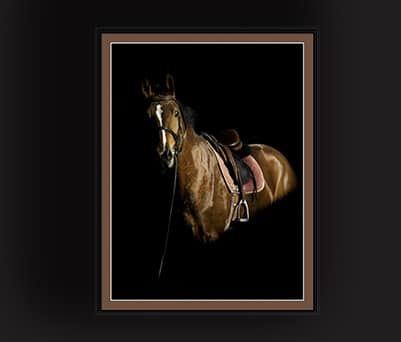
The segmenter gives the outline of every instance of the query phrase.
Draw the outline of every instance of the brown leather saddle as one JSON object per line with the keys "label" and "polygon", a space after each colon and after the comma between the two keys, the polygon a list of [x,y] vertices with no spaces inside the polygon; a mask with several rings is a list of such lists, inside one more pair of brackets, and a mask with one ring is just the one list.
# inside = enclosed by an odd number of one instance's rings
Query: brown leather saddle
{"label": "brown leather saddle", "polygon": [[253,193],[257,193],[257,186],[255,176],[249,166],[242,159],[251,154],[248,146],[242,143],[237,132],[233,130],[222,131],[224,135],[218,135],[224,137],[219,140],[214,136],[207,133],[203,133],[201,134],[209,143],[224,163],[229,172],[231,177],[235,184],[239,194],[240,199],[239,206],[240,217],[237,219],[241,222],[247,222],[249,219],[249,209],[245,197],[243,185],[249,183],[252,179],[253,187]]}
{"label": "brown leather saddle", "polygon": [[225,165],[229,171],[232,178],[237,186],[248,183],[251,179],[254,181],[255,189],[256,191],[256,184],[253,173],[247,164],[242,160],[246,155],[244,153],[238,154],[237,151],[233,150],[230,145],[227,144],[220,141],[214,136],[206,133],[202,133],[202,135],[212,146],[222,159],[224,161]]}

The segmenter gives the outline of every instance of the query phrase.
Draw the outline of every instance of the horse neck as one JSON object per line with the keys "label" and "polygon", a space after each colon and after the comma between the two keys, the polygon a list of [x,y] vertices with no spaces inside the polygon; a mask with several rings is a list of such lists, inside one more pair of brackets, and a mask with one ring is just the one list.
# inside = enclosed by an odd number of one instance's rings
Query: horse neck
{"label": "horse neck", "polygon": [[187,180],[197,176],[201,169],[199,164],[206,161],[204,160],[207,152],[206,153],[203,139],[198,135],[192,127],[188,127],[185,139],[183,143],[183,147],[178,157],[178,177],[179,181],[183,186],[187,181]]}

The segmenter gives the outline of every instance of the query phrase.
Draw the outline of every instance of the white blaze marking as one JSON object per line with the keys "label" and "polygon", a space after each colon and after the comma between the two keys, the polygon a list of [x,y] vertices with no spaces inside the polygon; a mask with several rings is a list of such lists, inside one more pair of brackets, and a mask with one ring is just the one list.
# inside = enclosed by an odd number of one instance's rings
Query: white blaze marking
{"label": "white blaze marking", "polygon": [[[156,113],[155,113],[157,118],[159,127],[163,127],[162,115],[163,113],[162,106],[159,104],[157,104],[156,109]],[[161,156],[165,151],[166,149],[166,134],[164,130],[161,130],[162,142],[162,151],[160,151]]]}

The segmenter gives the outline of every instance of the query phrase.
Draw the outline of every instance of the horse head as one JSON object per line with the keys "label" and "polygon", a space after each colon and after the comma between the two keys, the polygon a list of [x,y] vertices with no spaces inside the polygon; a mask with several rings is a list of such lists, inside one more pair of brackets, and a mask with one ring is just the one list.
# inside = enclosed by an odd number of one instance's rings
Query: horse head
{"label": "horse head", "polygon": [[142,91],[145,97],[150,102],[147,111],[148,117],[156,123],[159,134],[159,140],[157,148],[157,152],[163,164],[169,168],[173,167],[176,161],[176,158],[181,151],[185,136],[186,130],[185,122],[182,110],[179,103],[176,98],[175,94],[174,79],[170,74],[166,74],[165,81],[162,85],[156,83],[152,83],[146,78],[142,83]]}

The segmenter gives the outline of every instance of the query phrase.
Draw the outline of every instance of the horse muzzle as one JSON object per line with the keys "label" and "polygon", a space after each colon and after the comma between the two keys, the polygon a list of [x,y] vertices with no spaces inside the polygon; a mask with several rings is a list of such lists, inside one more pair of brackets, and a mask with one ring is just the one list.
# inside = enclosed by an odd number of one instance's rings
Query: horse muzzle
{"label": "horse muzzle", "polygon": [[167,149],[164,153],[160,155],[161,160],[163,165],[168,168],[172,168],[174,166],[175,158],[175,153]]}

